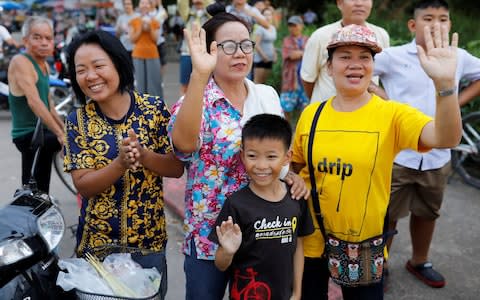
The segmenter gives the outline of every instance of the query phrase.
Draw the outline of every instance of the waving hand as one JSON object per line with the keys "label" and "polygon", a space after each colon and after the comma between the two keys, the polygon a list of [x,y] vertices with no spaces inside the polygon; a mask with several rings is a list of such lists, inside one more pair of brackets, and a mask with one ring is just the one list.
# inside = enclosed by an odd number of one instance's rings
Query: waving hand
{"label": "waving hand", "polygon": [[447,26],[441,26],[437,22],[434,26],[433,34],[431,31],[429,26],[425,26],[424,31],[426,49],[424,49],[420,46],[417,46],[419,59],[423,69],[432,80],[438,84],[445,80],[455,80],[455,73],[457,65],[457,57],[458,35],[457,33],[453,33],[451,45],[449,45],[449,34]]}
{"label": "waving hand", "polygon": [[199,24],[195,22],[192,26],[191,31],[187,29],[184,30],[184,34],[188,44],[192,61],[192,70],[198,72],[199,74],[206,75],[210,76],[215,67],[217,60],[217,44],[214,40],[210,46],[210,53],[207,52],[206,41],[206,37],[205,30],[201,28]]}

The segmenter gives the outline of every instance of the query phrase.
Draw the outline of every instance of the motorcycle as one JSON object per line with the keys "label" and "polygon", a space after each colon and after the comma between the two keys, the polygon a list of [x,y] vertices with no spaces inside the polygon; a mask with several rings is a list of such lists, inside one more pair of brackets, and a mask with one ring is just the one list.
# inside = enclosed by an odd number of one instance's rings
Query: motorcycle
{"label": "motorcycle", "polygon": [[32,140],[32,146],[36,151],[29,183],[16,191],[12,202],[0,209],[0,299],[26,300],[47,299],[68,299],[72,297],[55,284],[59,269],[57,264],[58,258],[56,251],[65,231],[65,222],[60,210],[52,201],[49,195],[38,190],[33,175],[43,141],[43,127],[39,119]]}

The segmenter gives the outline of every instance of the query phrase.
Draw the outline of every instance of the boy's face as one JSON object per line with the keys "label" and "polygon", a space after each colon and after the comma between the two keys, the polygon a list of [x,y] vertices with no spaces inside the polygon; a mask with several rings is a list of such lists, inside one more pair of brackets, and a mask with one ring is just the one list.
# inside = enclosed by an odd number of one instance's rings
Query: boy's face
{"label": "boy's face", "polygon": [[282,167],[289,164],[291,159],[291,151],[286,148],[283,142],[279,139],[268,138],[262,139],[254,138],[250,138],[243,141],[243,147],[241,153],[241,158],[250,179],[250,183],[263,188],[268,187],[275,183],[279,178]]}
{"label": "boy's face", "polygon": [[294,36],[298,36],[301,35],[303,29],[303,25],[299,24],[290,24],[292,23],[288,24],[288,29],[290,34]]}
{"label": "boy's face", "polygon": [[438,8],[428,7],[430,8],[416,10],[414,14],[414,19],[410,19],[408,22],[408,27],[411,33],[415,34],[416,42],[417,44],[423,46],[425,49],[424,27],[429,26],[433,32],[434,23],[438,23],[442,26],[446,25],[450,31],[451,23],[449,16],[449,11],[444,8]]}
{"label": "boy's face", "polygon": [[373,0],[337,0],[337,7],[341,12],[343,25],[355,24],[360,25],[364,25],[371,12],[372,7],[373,3]]}

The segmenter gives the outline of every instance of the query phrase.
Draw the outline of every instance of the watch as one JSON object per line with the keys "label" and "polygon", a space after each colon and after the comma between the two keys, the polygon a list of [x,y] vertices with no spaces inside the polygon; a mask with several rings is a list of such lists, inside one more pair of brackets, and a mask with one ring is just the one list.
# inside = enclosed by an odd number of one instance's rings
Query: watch
{"label": "watch", "polygon": [[456,91],[457,90],[456,86],[454,87],[449,89],[441,90],[437,91],[437,95],[441,97],[444,97],[453,95]]}

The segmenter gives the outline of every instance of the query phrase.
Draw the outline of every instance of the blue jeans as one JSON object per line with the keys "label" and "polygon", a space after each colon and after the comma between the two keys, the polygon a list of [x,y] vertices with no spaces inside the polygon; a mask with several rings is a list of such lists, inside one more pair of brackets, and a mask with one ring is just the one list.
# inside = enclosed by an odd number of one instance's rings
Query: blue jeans
{"label": "blue jeans", "polygon": [[185,86],[188,85],[190,79],[190,75],[192,71],[192,65],[191,56],[183,55],[180,58],[180,83]]}
{"label": "blue jeans", "polygon": [[150,268],[155,267],[159,272],[162,275],[159,289],[160,295],[162,300],[165,298],[167,291],[168,284],[166,256],[165,250],[158,253],[143,255],[135,253],[132,253],[131,256],[134,261],[138,263],[144,268]]}
{"label": "blue jeans", "polygon": [[186,300],[219,300],[223,299],[228,281],[228,276],[226,272],[222,272],[218,269],[216,267],[213,260],[208,260],[198,259],[196,256],[196,252],[194,243],[192,239],[191,246],[191,255],[185,255],[184,270],[186,277]]}

